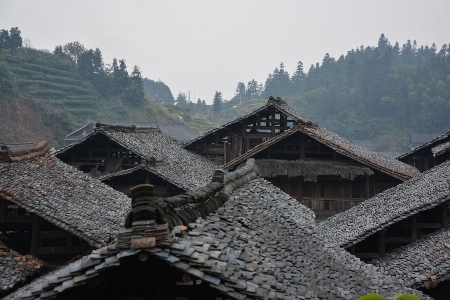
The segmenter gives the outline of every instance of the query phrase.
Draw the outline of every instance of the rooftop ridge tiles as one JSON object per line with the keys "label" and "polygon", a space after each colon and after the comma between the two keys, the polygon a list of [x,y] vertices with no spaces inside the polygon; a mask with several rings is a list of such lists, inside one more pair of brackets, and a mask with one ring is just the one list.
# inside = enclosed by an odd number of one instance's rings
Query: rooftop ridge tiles
{"label": "rooftop ridge tiles", "polygon": [[133,125],[129,126],[119,125],[112,125],[99,123],[95,123],[94,133],[96,131],[110,131],[131,132],[152,132],[156,131],[157,132],[161,132],[159,126],[153,127],[140,127]]}
{"label": "rooftop ridge tiles", "polygon": [[6,148],[4,151],[3,148],[0,152],[0,161],[7,161],[18,162],[42,156],[48,153],[48,141],[43,140],[37,144],[37,145],[21,149],[15,150],[10,150]]}

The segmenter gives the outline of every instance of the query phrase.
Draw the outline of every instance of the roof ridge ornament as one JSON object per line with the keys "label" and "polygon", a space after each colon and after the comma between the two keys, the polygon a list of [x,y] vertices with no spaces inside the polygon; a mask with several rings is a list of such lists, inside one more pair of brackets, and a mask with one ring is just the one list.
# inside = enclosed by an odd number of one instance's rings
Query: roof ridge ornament
{"label": "roof ridge ornament", "polygon": [[49,150],[48,145],[48,141],[44,140],[40,142],[35,146],[33,146],[21,149],[15,150],[11,150],[6,146],[2,146],[0,150],[0,162],[15,162],[30,159],[41,156],[47,154]]}
{"label": "roof ridge ornament", "polygon": [[287,105],[286,101],[281,99],[281,97],[277,97],[275,98],[274,96],[270,96],[268,100],[267,105],[274,105],[272,104],[281,105]]}

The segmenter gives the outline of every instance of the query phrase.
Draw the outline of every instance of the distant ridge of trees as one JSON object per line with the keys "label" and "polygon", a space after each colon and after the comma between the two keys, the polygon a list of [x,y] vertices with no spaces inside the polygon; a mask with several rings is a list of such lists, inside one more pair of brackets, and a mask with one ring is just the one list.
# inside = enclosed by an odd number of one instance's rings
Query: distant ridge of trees
{"label": "distant ridge of trees", "polygon": [[418,46],[416,41],[409,40],[401,46],[398,42],[391,44],[384,34],[381,34],[376,47],[360,46],[335,59],[327,53],[321,63],[317,63],[305,71],[303,64],[300,60],[294,73],[291,77],[282,63],[268,76],[263,86],[256,83],[245,86],[243,82],[238,83],[235,96],[231,101],[237,102],[261,97],[266,98],[271,95],[286,98],[289,104],[305,115],[339,133],[354,139],[369,139],[376,136],[394,131],[404,132],[440,133],[450,129],[450,44],[444,44],[439,50],[434,43],[430,46]]}

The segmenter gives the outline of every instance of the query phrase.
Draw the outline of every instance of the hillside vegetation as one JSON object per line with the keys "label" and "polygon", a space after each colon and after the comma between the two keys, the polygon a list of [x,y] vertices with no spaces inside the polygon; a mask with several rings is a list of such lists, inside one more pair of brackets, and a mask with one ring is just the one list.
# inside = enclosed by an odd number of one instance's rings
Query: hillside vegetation
{"label": "hillside vegetation", "polygon": [[64,51],[66,46],[57,46],[53,53],[46,51],[17,46],[13,49],[0,43],[0,121],[0,143],[35,142],[40,139],[48,139],[54,147],[62,147],[64,136],[93,120],[150,122],[183,122],[201,132],[211,128],[211,124],[200,118],[194,118],[185,110],[173,105],[166,104],[145,94],[139,68],[135,66],[132,73],[128,75],[125,61],[114,59],[112,67],[105,67],[99,49],[93,50],[84,49],[80,43],[74,41],[70,46],[78,46],[80,51]]}
{"label": "hillside vegetation", "polygon": [[205,107],[201,102],[190,104],[191,111],[217,123],[228,121],[264,104],[270,95],[282,97],[301,114],[350,139],[367,139],[372,141],[378,150],[391,150],[402,152],[408,149],[409,136],[411,132],[422,133],[442,133],[450,129],[450,45],[444,45],[438,50],[435,44],[428,46],[418,46],[416,42],[407,41],[401,47],[397,41],[393,46],[385,36],[381,35],[377,45],[373,47],[360,46],[335,59],[326,54],[322,62],[311,66],[308,71],[304,71],[302,61],[298,63],[296,70],[292,76],[286,71],[283,62],[270,74],[264,84],[251,80],[246,84],[239,82],[236,89],[236,96],[229,101],[223,101],[212,106]]}

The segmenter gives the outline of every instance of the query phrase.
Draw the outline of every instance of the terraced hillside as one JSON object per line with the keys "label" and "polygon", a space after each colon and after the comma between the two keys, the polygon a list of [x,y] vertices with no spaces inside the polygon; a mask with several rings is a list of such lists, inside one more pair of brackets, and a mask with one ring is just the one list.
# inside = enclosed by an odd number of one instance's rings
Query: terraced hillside
{"label": "terraced hillside", "polygon": [[178,122],[182,121],[201,132],[208,130],[213,125],[199,118],[194,118],[186,111],[172,105],[168,105],[145,96],[143,103],[127,103],[118,97],[102,95],[90,81],[80,75],[74,62],[45,51],[28,48],[20,48],[13,57],[7,50],[0,51],[0,68],[5,69],[6,78],[13,86],[12,92],[0,94],[0,105],[4,108],[0,112],[0,143],[29,142],[35,142],[43,138],[50,140],[52,146],[58,147],[63,145],[63,137],[92,120],[130,121],[143,122]]}

